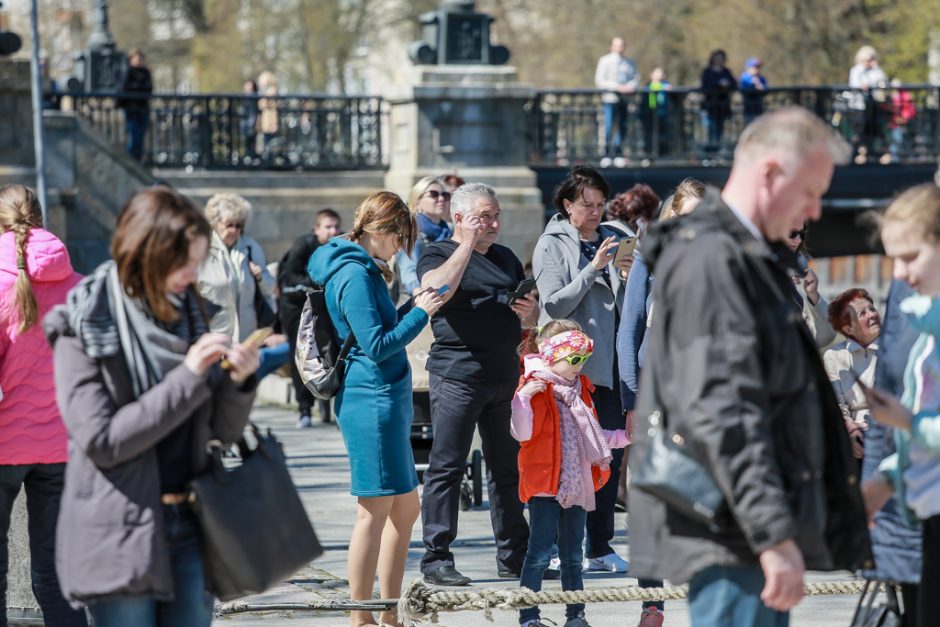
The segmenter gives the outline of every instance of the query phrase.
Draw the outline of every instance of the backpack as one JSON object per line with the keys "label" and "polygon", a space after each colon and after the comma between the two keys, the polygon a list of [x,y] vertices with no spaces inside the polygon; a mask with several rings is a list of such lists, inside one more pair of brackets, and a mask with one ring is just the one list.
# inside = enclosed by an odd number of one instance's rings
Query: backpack
{"label": "backpack", "polygon": [[325,291],[320,286],[307,291],[306,300],[301,313],[294,358],[298,372],[303,383],[313,396],[321,400],[328,400],[335,396],[343,384],[346,357],[355,341],[354,335],[351,331],[341,348],[328,312],[325,300]]}

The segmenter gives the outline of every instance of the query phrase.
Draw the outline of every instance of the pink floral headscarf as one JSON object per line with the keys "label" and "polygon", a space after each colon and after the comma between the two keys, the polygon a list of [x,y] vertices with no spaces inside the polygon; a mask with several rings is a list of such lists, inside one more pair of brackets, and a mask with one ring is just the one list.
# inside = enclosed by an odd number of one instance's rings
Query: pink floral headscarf
{"label": "pink floral headscarf", "polygon": [[538,347],[540,356],[545,364],[549,365],[569,355],[585,353],[589,354],[593,352],[593,342],[587,335],[580,331],[570,330],[555,335],[540,342]]}

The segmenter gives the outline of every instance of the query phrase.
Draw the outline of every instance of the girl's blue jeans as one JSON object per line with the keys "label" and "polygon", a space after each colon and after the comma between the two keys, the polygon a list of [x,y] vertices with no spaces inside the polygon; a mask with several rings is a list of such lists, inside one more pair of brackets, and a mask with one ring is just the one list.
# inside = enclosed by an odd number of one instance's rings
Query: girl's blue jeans
{"label": "girl's blue jeans", "polygon": [[[527,551],[520,578],[520,585],[535,591],[541,590],[543,576],[549,562],[556,535],[560,562],[562,590],[583,590],[582,566],[583,554],[582,546],[587,512],[583,508],[576,506],[563,509],[554,497],[534,497],[528,502],[530,531]],[[520,624],[539,618],[540,612],[537,606],[520,610]],[[584,604],[568,604],[566,608],[566,617],[570,619],[584,614]]]}

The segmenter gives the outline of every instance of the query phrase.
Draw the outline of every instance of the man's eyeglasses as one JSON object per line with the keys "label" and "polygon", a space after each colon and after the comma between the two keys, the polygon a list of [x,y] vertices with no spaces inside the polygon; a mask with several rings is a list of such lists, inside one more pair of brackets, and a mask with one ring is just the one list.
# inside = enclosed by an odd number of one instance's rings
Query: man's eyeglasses
{"label": "man's eyeglasses", "polygon": [[806,233],[805,228],[801,230],[797,230],[791,231],[789,235],[789,239],[795,239],[799,238],[801,239],[805,239],[805,235]]}
{"label": "man's eyeglasses", "polygon": [[443,198],[444,201],[449,201],[451,197],[451,192],[433,190],[429,190],[424,194],[430,197],[435,201],[439,198]]}
{"label": "man's eyeglasses", "polygon": [[590,354],[585,355],[579,354],[572,354],[566,356],[562,358],[570,364],[570,365],[575,366],[582,364],[592,355]]}
{"label": "man's eyeglasses", "polygon": [[245,227],[245,222],[236,222],[234,223],[228,223],[224,224],[224,228],[229,229],[229,228],[238,230],[243,231]]}

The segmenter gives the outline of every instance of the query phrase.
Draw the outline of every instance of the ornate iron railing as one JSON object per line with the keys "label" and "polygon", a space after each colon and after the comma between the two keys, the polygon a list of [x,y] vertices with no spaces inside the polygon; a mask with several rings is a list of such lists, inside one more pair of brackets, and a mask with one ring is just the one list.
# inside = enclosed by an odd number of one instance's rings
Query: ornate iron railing
{"label": "ornate iron railing", "polygon": [[263,97],[211,94],[188,95],[156,94],[148,96],[106,93],[65,93],[78,114],[117,145],[127,142],[124,109],[146,102],[148,125],[142,162],[147,166],[170,168],[307,170],[328,169],[364,169],[385,167],[386,152],[383,148],[383,118],[386,114],[384,102],[380,97],[355,97],[318,95]]}
{"label": "ornate iron railing", "polygon": [[[720,164],[729,162],[737,139],[747,122],[760,111],[770,111],[789,105],[798,105],[808,108],[834,127],[857,148],[856,162],[915,162],[936,161],[940,152],[940,85],[911,85],[898,88],[875,89],[868,93],[842,86],[809,87],[799,86],[772,88],[765,91],[718,93],[685,88],[654,92],[643,90],[613,98],[593,89],[539,91],[531,104],[532,115],[530,161],[534,165],[564,165],[585,161],[599,162],[603,165],[639,165]],[[623,126],[619,126],[618,115],[625,112]],[[624,132],[618,142],[619,130]]]}

